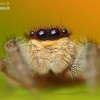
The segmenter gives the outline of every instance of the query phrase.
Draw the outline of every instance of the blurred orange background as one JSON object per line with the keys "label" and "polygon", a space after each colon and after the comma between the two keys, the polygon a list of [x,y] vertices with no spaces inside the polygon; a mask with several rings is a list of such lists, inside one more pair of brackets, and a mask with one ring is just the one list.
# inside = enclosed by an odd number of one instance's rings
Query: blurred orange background
{"label": "blurred orange background", "polygon": [[[19,35],[19,34],[23,35],[23,30],[25,31],[29,31],[30,27],[32,28],[33,26],[40,25],[45,26],[43,25],[54,24],[62,24],[62,23],[67,27],[68,27],[73,30],[73,34],[74,33],[71,38],[74,39],[78,38],[81,36],[89,36],[98,41],[100,41],[99,39],[100,27],[100,0],[8,0],[10,8],[10,10],[6,11],[4,11],[0,10],[0,41],[2,42],[5,36],[4,34],[6,34],[8,37],[10,34],[14,34]],[[8,2],[5,0],[0,0],[0,2]],[[0,47],[1,49],[1,44]],[[2,57],[2,54],[1,55]]]}

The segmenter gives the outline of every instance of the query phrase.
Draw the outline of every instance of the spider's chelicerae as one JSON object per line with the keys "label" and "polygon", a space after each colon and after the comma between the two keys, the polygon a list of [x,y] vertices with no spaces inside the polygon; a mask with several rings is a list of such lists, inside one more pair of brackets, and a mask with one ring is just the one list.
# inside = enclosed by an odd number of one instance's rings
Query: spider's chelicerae
{"label": "spider's chelicerae", "polygon": [[7,55],[7,59],[0,59],[0,68],[2,72],[3,72],[9,77],[13,80],[30,89],[30,88],[35,87],[51,84],[57,84],[55,85],[62,84],[67,84],[68,82],[68,78],[73,83],[74,80],[80,80],[89,82],[92,86],[93,86],[97,85],[99,77],[100,65],[100,46],[87,38],[84,39],[84,42],[82,39],[76,43],[76,41],[71,41],[70,38],[71,32],[69,32],[66,28],[56,27],[51,27],[46,28],[43,28],[34,30],[30,32],[31,33],[24,35],[28,38],[28,42],[15,38],[17,39],[12,39],[7,42],[6,42],[4,47]]}

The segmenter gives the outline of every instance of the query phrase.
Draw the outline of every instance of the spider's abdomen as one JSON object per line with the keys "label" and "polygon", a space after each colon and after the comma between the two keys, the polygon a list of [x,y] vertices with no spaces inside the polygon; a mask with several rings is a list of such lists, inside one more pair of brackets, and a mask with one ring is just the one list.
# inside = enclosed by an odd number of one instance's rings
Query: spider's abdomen
{"label": "spider's abdomen", "polygon": [[68,38],[61,38],[61,39],[53,41],[48,40],[46,41],[41,41],[43,42],[33,39],[35,40],[30,40],[28,45],[29,47],[29,51],[31,58],[31,70],[41,75],[47,74],[50,70],[51,71],[56,74],[61,73],[65,70],[66,70],[72,65],[74,60],[76,56],[76,51],[77,51],[74,43]]}

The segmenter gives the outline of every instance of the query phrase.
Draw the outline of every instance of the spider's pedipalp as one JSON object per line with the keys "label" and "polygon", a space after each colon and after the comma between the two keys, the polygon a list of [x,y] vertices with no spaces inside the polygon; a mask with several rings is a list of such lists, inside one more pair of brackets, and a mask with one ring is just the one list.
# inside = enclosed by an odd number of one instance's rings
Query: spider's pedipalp
{"label": "spider's pedipalp", "polygon": [[32,65],[31,68],[32,69],[37,73],[41,75],[45,75],[51,71],[55,74],[62,73],[65,69],[66,71],[68,67],[72,65],[75,59],[75,56],[77,52],[74,42],[70,41],[70,39],[68,38],[63,38],[58,40],[52,41],[42,41],[42,42],[35,40],[30,40],[29,43],[29,49],[31,56],[32,61],[31,62]]}

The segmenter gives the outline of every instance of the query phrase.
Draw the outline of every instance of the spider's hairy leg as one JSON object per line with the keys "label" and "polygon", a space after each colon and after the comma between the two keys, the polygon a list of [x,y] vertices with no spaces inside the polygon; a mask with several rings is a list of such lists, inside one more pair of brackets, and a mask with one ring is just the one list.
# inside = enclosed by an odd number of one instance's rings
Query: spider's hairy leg
{"label": "spider's hairy leg", "polygon": [[[24,85],[22,86],[24,86],[30,89],[33,87],[34,81],[33,83],[32,78],[30,74],[28,73],[27,68],[28,65],[24,60],[21,54],[19,46],[17,42],[19,41],[13,40],[9,40],[5,45],[5,50],[7,54],[8,57],[8,61],[11,68],[13,72],[13,76],[14,74],[16,80],[16,77],[18,81]],[[5,73],[7,73],[6,71]]]}
{"label": "spider's hairy leg", "polygon": [[16,76],[15,74],[14,76],[14,72],[10,66],[10,65],[6,59],[2,58],[0,58],[0,71],[4,73],[10,80],[11,83],[13,83],[13,85],[17,86],[15,85],[19,86],[19,85],[23,86],[22,83],[21,84]]}
{"label": "spider's hairy leg", "polygon": [[82,48],[81,51],[78,56],[75,62],[74,63],[74,64],[71,68],[71,70],[73,74],[73,76],[77,77],[81,77],[87,82],[88,82],[91,87],[91,89],[94,89],[92,90],[96,89],[97,86],[99,82],[100,74],[100,49],[98,44],[90,42],[86,43]]}
{"label": "spider's hairy leg", "polygon": [[1,58],[0,61],[0,70],[6,74],[8,76],[12,78],[13,78],[13,74],[12,76],[10,66],[6,59]]}

